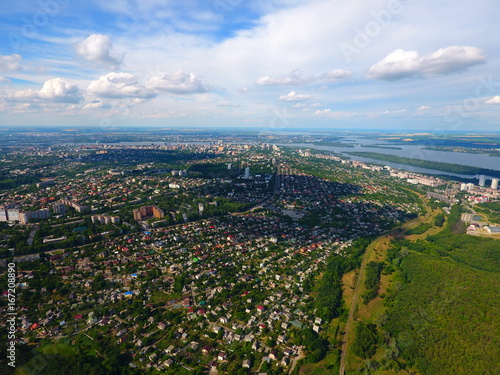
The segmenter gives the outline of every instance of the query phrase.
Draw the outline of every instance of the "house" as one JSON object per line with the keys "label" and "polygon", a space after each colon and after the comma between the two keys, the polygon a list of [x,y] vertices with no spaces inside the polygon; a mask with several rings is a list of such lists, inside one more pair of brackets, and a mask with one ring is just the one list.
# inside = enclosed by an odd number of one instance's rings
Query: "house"
{"label": "house", "polygon": [[217,359],[220,361],[223,361],[227,359],[227,354],[223,352],[220,352],[218,355]]}
{"label": "house", "polygon": [[290,359],[288,357],[284,357],[281,362],[282,365],[284,366],[288,366],[290,363]]}
{"label": "house", "polygon": [[205,355],[206,355],[213,349],[209,346],[204,346],[202,349],[202,354]]}
{"label": "house", "polygon": [[244,361],[243,359],[242,367],[245,368],[250,368],[251,366],[251,361],[249,359],[245,359]]}

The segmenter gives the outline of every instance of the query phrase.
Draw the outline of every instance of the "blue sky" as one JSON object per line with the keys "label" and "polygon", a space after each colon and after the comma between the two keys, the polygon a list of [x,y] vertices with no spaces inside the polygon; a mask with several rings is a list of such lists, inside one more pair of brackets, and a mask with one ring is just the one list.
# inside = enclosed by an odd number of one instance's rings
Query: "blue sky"
{"label": "blue sky", "polygon": [[440,131],[500,130],[500,46],[498,42],[500,12],[494,0],[463,1],[397,0],[346,1],[330,0],[182,0],[120,0],[114,1],[26,0],[12,3],[0,10],[0,126],[45,125],[80,126],[236,126],[272,131],[287,128],[329,128],[416,129]]}

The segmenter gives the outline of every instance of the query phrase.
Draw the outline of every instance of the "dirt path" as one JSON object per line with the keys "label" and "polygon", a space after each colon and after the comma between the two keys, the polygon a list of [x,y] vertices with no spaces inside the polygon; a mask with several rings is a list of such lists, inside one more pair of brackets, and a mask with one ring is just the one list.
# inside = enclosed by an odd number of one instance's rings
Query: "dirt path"
{"label": "dirt path", "polygon": [[340,375],[345,375],[346,359],[349,341],[352,335],[352,329],[355,310],[356,310],[357,302],[360,291],[361,282],[364,278],[365,268],[367,263],[371,256],[372,251],[376,249],[379,244],[398,233],[402,229],[409,229],[417,226],[423,222],[427,221],[432,214],[432,211],[423,195],[417,193],[425,207],[426,211],[426,214],[402,225],[402,227],[396,228],[374,240],[367,248],[363,256],[353,296],[352,302],[350,306],[348,319],[344,331],[341,353],[340,370]]}

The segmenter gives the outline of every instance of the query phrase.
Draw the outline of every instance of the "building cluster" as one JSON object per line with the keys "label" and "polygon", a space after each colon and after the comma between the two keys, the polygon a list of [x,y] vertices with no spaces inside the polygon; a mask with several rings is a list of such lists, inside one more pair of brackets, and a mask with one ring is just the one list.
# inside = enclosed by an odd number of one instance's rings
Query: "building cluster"
{"label": "building cluster", "polygon": [[404,179],[411,184],[419,184],[431,187],[436,187],[441,186],[447,183],[442,179],[434,177],[426,176],[420,174],[403,171],[392,170],[390,174],[392,178],[393,177]]}
{"label": "building cluster", "polygon": [[48,219],[50,216],[50,210],[47,208],[43,208],[38,210],[25,212],[21,211],[20,210],[19,216],[19,220],[20,224],[27,224],[31,221],[36,220],[41,220]]}
{"label": "building cluster", "polygon": [[164,218],[165,214],[164,210],[161,209],[155,205],[152,205],[148,206],[143,206],[137,209],[133,210],[133,216],[135,220],[140,221],[144,221],[151,218],[155,218],[159,219]]}
{"label": "building cluster", "polygon": [[101,215],[93,215],[92,214],[91,219],[93,223],[108,224],[119,224],[120,222],[120,217],[118,216],[112,216],[104,214]]}
{"label": "building cluster", "polygon": [[467,201],[473,204],[483,203],[498,199],[500,198],[500,190],[486,187],[477,186],[471,183],[466,184],[460,184],[460,190],[466,192],[466,197]]}
{"label": "building cluster", "polygon": [[[184,171],[172,170],[148,161],[125,167],[100,168],[98,162],[125,148],[115,145],[81,146],[79,150],[90,157],[69,162],[73,177],[58,176],[36,190],[25,187],[11,194],[1,195],[0,221],[27,223],[51,218],[42,230],[43,245],[53,245],[58,250],[15,258],[15,262],[38,261],[44,264],[43,270],[19,269],[19,328],[23,342],[36,345],[42,340],[72,336],[75,341],[85,332],[89,346],[96,337],[118,347],[131,368],[175,373],[181,366],[189,372],[199,365],[206,371],[235,372],[242,368],[254,373],[262,372],[262,368],[289,373],[304,351],[297,338],[305,328],[326,336],[329,322],[324,322],[316,308],[314,284],[321,276],[330,256],[350,257],[354,240],[367,236],[378,235],[419,212],[419,201],[396,184],[390,185],[390,176],[431,187],[443,185],[443,180],[306,151],[283,160],[275,155],[281,151],[278,146],[230,144],[222,141],[193,146],[185,144],[158,144],[124,147],[128,150],[189,150],[198,155],[205,153],[214,154],[210,161],[216,165],[228,165],[227,173],[238,163],[237,174],[211,178]],[[38,226],[21,227],[26,236],[24,242],[33,241]],[[64,246],[70,236],[81,238],[86,230],[91,231],[85,242]],[[113,236],[99,229],[99,224],[120,224]],[[443,192],[432,192],[427,196],[441,200],[451,198]],[[184,164],[207,163],[203,155]],[[242,163],[238,158],[245,152],[249,158]],[[147,224],[151,221],[164,224],[162,228]]]}
{"label": "building cluster", "polygon": [[[119,236],[75,250],[52,254],[48,260],[51,280],[62,283],[62,290],[41,289],[39,304],[51,309],[29,308],[20,315],[20,329],[26,341],[62,337],[70,332],[84,330],[90,337],[104,332],[132,355],[131,367],[164,371],[177,366],[189,366],[193,363],[199,363],[209,370],[227,371],[239,367],[256,371],[263,366],[289,371],[301,350],[293,338],[298,329],[308,328],[320,333],[328,327],[315,312],[311,289],[313,281],[332,253],[348,256],[351,242],[362,236],[379,233],[397,221],[403,220],[407,213],[362,198],[361,187],[346,183],[337,183],[307,175],[286,164],[282,164],[274,201],[260,211],[225,216],[220,219],[206,219],[175,226]],[[165,215],[155,204],[134,209],[134,217],[138,220]],[[29,292],[34,279],[48,277],[31,271],[20,273],[21,295]],[[303,225],[302,221],[317,211],[321,210],[319,225]],[[91,215],[93,223],[113,220],[110,215]],[[244,349],[251,359],[236,353]],[[60,237],[51,237],[47,241],[61,241]],[[198,204],[198,210],[204,211],[205,205]],[[292,218],[294,226],[287,218]]]}

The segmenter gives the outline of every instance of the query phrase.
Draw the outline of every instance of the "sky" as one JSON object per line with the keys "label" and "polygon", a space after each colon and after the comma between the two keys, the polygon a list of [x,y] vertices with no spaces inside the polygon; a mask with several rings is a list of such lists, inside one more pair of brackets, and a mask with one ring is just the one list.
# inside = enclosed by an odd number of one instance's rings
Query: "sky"
{"label": "sky", "polygon": [[296,128],[389,129],[435,131],[500,131],[500,79],[499,6],[496,0],[465,1],[461,0],[195,0],[22,0],[0,8],[0,126],[90,126],[110,130],[122,126],[159,127],[241,127],[270,132]]}

